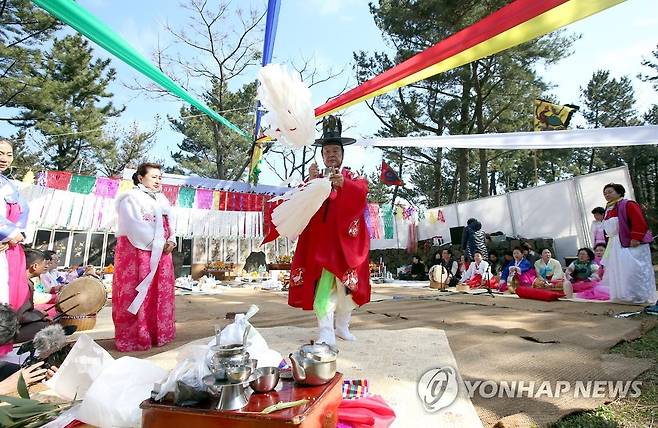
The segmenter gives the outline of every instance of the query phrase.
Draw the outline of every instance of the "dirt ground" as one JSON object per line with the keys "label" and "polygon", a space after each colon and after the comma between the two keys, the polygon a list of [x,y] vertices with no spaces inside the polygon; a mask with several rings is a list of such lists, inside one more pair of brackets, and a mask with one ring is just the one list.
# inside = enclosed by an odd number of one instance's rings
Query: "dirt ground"
{"label": "dirt ground", "polygon": [[[428,288],[380,287],[373,289],[373,301],[355,311],[352,326],[358,337],[358,329],[403,330],[418,327],[444,329],[464,380],[500,381],[585,381],[632,380],[651,367],[654,362],[643,358],[630,358],[608,352],[618,343],[639,338],[656,324],[656,318],[642,317],[615,318],[615,314],[638,311],[641,307],[628,305],[559,301],[550,303],[511,297],[441,293]],[[213,335],[216,324],[229,312],[245,312],[251,304],[257,304],[261,309],[251,322],[257,328],[284,326],[315,327],[314,313],[287,307],[285,293],[246,289],[234,289],[223,294],[177,296],[177,339],[164,347],[129,354],[141,358],[174,349],[193,340]],[[545,426],[572,412],[596,408],[612,400],[608,397],[594,398],[552,397],[484,398],[476,394],[472,400],[484,426]],[[115,350],[113,339],[96,340],[115,357],[124,355]]]}

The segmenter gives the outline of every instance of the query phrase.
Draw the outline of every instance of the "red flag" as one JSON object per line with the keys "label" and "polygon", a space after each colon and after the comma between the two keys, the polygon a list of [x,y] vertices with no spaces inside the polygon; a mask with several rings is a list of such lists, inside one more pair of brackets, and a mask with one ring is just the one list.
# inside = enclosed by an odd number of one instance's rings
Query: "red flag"
{"label": "red flag", "polygon": [[382,161],[381,172],[380,179],[383,184],[390,186],[402,186],[403,183],[393,169],[383,160]]}

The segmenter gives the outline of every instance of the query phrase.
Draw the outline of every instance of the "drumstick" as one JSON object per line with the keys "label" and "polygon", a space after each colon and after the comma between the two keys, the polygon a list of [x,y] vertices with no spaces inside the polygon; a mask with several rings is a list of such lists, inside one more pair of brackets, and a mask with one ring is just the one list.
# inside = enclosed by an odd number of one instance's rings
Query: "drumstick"
{"label": "drumstick", "polygon": [[[67,310],[67,311],[60,313],[51,320],[52,322],[56,322],[58,320],[63,316],[64,316],[70,311],[74,309],[80,305],[78,304],[77,304],[72,307]],[[23,326],[26,325],[33,323],[47,321],[47,316],[45,316],[40,319],[32,321],[22,324]]]}
{"label": "drumstick", "polygon": [[81,304],[77,304],[73,306],[66,311],[60,313],[53,318],[52,321],[55,322],[61,318],[63,316],[68,315],[66,314],[80,305]]}
{"label": "drumstick", "polygon": [[79,292],[64,299],[60,302],[58,302],[54,304],[43,310],[45,312],[46,312],[60,304],[65,302],[80,294]]}

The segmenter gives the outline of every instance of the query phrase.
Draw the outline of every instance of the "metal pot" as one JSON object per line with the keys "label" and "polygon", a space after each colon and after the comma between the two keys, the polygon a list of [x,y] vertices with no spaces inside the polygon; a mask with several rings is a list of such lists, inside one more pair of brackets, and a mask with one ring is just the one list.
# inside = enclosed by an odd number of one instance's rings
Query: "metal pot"
{"label": "metal pot", "polygon": [[336,373],[336,362],[338,350],[331,346],[323,343],[319,344],[310,343],[302,346],[298,351],[289,355],[291,361],[293,377],[297,383],[304,385],[321,385],[327,383],[333,379]]}

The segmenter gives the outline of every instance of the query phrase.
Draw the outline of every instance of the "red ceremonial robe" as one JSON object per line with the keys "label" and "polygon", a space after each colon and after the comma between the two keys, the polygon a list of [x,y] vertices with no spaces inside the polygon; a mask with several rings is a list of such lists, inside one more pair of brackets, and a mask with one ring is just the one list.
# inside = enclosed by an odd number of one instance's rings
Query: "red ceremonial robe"
{"label": "red ceremonial robe", "polygon": [[331,195],[323,204],[300,235],[291,266],[290,283],[288,305],[306,310],[313,310],[315,288],[324,268],[333,274],[349,288],[354,301],[358,306],[370,302],[369,252],[370,241],[365,220],[368,187],[367,180],[358,176],[344,167],[341,172],[344,178],[343,187],[333,189]]}

